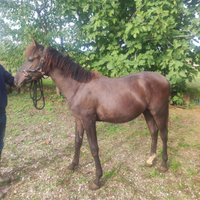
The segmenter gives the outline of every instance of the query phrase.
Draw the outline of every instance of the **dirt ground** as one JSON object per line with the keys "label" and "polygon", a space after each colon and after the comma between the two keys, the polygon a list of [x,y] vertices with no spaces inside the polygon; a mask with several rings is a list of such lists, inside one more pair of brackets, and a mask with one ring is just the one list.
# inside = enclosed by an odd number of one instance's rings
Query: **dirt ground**
{"label": "dirt ground", "polygon": [[80,164],[74,172],[68,172],[66,169],[72,160],[74,152],[74,119],[71,115],[62,97],[58,98],[54,96],[46,94],[46,106],[42,111],[36,110],[33,106],[29,96],[26,94],[10,94],[7,110],[7,131],[5,139],[5,145],[2,157],[1,169],[1,173],[12,177],[12,183],[7,185],[1,186],[0,190],[6,193],[5,199],[10,200],[59,200],[78,199],[83,200],[110,199],[127,199],[144,200],[155,199],[159,200],[178,199],[200,199],[200,106],[185,109],[173,106],[170,106],[168,150],[168,171],[164,173],[160,173],[158,169],[162,160],[162,143],[159,136],[157,152],[157,156],[153,167],[149,168],[144,165],[149,156],[151,140],[143,115],[128,123],[120,124],[97,123],[98,142],[100,150],[100,158],[104,174],[101,180],[101,188],[95,192],[88,189],[88,183],[95,178],[95,168],[86,137],[84,137],[80,158]]}

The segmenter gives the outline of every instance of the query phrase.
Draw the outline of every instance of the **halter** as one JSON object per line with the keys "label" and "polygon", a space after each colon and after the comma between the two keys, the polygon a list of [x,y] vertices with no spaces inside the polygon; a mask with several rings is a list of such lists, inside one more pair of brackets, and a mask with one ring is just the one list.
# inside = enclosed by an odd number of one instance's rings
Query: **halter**
{"label": "halter", "polygon": [[45,76],[45,72],[42,71],[42,68],[45,60],[46,54],[46,52],[47,48],[44,48],[42,58],[41,56],[40,62],[38,67],[34,69],[22,70],[22,68],[19,69],[20,73],[21,71],[25,77],[29,77],[30,78],[34,81],[35,80],[37,80],[37,77],[35,77],[27,73],[33,73],[40,72],[42,74],[42,78],[41,76],[42,79],[44,74]]}
{"label": "halter", "polygon": [[[33,101],[33,104],[36,109],[41,110],[44,108],[45,104],[45,100],[43,92],[43,89],[42,78],[44,78],[45,72],[42,71],[42,68],[45,60],[46,54],[46,52],[47,48],[44,48],[42,57],[41,57],[39,66],[36,68],[34,69],[22,70],[20,67],[19,71],[26,77],[28,77],[32,79],[32,80],[29,91],[30,92],[30,96]],[[38,79],[37,77],[36,77],[29,74],[27,73],[35,73],[39,72],[43,75]],[[42,107],[38,107],[37,104],[38,101],[42,99],[43,100],[43,104]],[[37,95],[37,86],[39,87],[41,95],[38,98]],[[31,90],[33,90],[33,95],[31,91]],[[33,84],[33,88],[32,86]]]}

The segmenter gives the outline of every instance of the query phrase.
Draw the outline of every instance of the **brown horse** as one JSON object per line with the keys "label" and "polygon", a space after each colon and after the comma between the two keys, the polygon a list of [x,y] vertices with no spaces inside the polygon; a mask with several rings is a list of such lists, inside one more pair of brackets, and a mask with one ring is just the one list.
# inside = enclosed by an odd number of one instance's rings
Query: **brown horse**
{"label": "brown horse", "polygon": [[167,127],[168,117],[168,99],[170,95],[170,85],[164,76],[154,72],[142,72],[117,78],[109,78],[86,70],[71,60],[69,56],[64,56],[55,49],[51,47],[45,48],[33,39],[34,44],[27,48],[25,55],[27,59],[15,76],[15,80],[16,86],[20,87],[35,80],[41,79],[45,73],[49,75],[66,99],[69,108],[72,114],[75,118],[75,152],[72,164],[67,167],[72,171],[78,165],[79,161],[80,150],[85,130],[86,132],[90,147],[91,153],[94,158],[96,169],[96,179],[90,183],[89,188],[93,190],[101,188],[99,181],[102,176],[102,168],[100,162],[96,131],[96,121],[102,121],[114,123],[121,123],[130,121],[137,117],[143,112],[152,138],[152,142],[150,156],[145,165],[152,167],[156,154],[158,131],[159,129],[161,138],[163,142],[163,155],[160,170],[167,171],[167,147],[168,131]]}

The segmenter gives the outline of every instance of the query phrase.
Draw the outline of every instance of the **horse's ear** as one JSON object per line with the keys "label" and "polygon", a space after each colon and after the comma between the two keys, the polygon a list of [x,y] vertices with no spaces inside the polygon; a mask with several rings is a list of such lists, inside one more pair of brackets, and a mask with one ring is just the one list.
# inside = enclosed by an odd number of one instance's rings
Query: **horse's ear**
{"label": "horse's ear", "polygon": [[38,43],[37,43],[33,37],[31,37],[34,45],[34,47],[35,45],[38,50],[40,46]]}

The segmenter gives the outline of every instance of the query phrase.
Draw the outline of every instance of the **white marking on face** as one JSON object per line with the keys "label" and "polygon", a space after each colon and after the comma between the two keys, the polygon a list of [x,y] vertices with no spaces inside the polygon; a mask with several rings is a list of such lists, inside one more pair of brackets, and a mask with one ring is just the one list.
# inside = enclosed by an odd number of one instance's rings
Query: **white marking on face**
{"label": "white marking on face", "polygon": [[151,155],[147,161],[148,164],[153,165],[153,160],[155,159],[156,155],[157,154],[153,154],[152,157]]}

